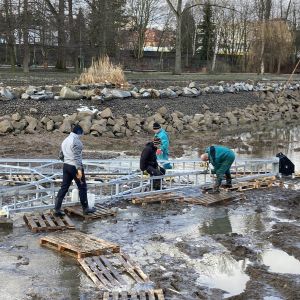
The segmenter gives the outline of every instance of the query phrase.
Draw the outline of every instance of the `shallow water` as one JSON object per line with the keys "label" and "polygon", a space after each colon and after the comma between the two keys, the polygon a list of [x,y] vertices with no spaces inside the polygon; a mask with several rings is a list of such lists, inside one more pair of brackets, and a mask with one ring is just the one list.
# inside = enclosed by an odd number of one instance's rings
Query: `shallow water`
{"label": "shallow water", "polygon": [[278,249],[266,249],[261,255],[261,259],[262,263],[269,267],[269,272],[281,273],[296,274],[300,274],[300,261],[283,251]]}
{"label": "shallow water", "polygon": [[[196,275],[196,281],[190,284],[222,289],[227,292],[224,297],[240,294],[244,289],[250,277],[244,272],[249,263],[247,259],[238,261],[231,256],[226,248],[213,239],[213,235],[236,233],[246,235],[249,239],[249,245],[255,245],[255,233],[270,230],[273,222],[286,221],[276,217],[277,208],[272,206],[264,213],[257,213],[255,204],[247,206],[239,205],[230,208],[226,207],[210,207],[167,204],[163,205],[153,204],[144,207],[140,206],[130,206],[119,210],[116,218],[84,223],[75,219],[77,229],[104,239],[120,244],[122,250],[140,265],[146,274],[154,268],[179,270],[188,269],[189,273]],[[40,234],[31,234],[23,224],[20,216],[12,233],[0,232],[0,278],[5,279],[0,281],[1,299],[24,299],[25,294],[36,295],[47,295],[48,299],[94,299],[97,290],[91,280],[82,272],[74,259],[59,254],[54,251],[40,247],[39,240]],[[241,138],[248,147],[247,153],[237,149],[240,157],[270,157],[281,151],[286,154],[295,163],[296,168],[300,169],[300,154],[293,149],[300,146],[300,126],[282,129],[274,128],[261,132],[253,131],[239,135],[230,134],[223,139],[230,139]],[[299,261],[280,250],[271,248],[266,242],[260,245],[261,253],[261,262],[270,267],[271,272],[294,274],[299,274],[300,266]],[[198,157],[198,149],[187,145],[183,157],[194,158]],[[275,294],[264,299],[279,299]],[[29,265],[17,263],[23,263],[25,258],[29,258]],[[181,262],[180,266],[173,265],[173,260]],[[263,146],[255,145],[256,141],[262,142]],[[269,218],[272,222],[264,221]],[[267,193],[262,197],[268,197]]]}

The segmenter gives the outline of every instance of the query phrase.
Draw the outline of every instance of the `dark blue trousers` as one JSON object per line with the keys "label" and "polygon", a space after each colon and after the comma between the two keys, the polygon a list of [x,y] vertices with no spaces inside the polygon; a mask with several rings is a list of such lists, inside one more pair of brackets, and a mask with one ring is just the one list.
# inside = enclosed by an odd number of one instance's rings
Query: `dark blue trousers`
{"label": "dark blue trousers", "polygon": [[87,186],[84,173],[83,169],[82,171],[82,177],[80,181],[76,176],[77,172],[77,171],[76,167],[72,165],[67,164],[63,164],[63,180],[55,202],[55,210],[60,210],[64,198],[71,184],[73,179],[74,179],[79,191],[79,196],[81,204],[83,208],[84,209],[88,207],[87,194]]}

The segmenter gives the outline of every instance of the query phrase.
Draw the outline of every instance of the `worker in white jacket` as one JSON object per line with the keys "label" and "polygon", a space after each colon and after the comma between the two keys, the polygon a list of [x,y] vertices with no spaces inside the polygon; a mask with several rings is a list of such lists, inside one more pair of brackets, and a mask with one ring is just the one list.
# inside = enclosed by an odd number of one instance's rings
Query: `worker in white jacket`
{"label": "worker in white jacket", "polygon": [[73,179],[74,179],[78,187],[80,200],[83,210],[83,214],[93,213],[97,209],[88,207],[87,192],[87,188],[82,161],[82,155],[83,145],[79,137],[83,134],[83,130],[80,125],[76,125],[72,131],[66,139],[62,142],[60,156],[64,163],[63,166],[63,179],[61,187],[57,195],[55,202],[55,216],[64,216],[65,214],[61,209],[62,202],[71,184]]}

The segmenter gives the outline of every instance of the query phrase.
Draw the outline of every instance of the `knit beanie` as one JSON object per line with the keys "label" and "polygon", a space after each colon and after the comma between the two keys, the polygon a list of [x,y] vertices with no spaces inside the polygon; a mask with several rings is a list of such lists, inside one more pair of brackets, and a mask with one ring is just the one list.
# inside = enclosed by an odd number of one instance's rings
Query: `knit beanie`
{"label": "knit beanie", "polygon": [[83,130],[81,126],[79,125],[75,125],[72,131],[74,133],[78,135],[82,135],[83,134]]}
{"label": "knit beanie", "polygon": [[153,124],[153,129],[160,129],[161,127],[159,123],[155,122]]}

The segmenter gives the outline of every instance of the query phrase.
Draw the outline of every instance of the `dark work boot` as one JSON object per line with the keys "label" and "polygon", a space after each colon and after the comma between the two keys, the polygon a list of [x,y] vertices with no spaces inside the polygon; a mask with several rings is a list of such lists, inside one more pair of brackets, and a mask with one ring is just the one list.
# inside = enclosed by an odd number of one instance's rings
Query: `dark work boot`
{"label": "dark work boot", "polygon": [[84,214],[88,214],[96,212],[96,208],[92,207],[94,208],[92,208],[86,207],[88,208],[84,208],[83,211]]}
{"label": "dark work boot", "polygon": [[59,201],[57,197],[55,200],[55,202],[54,215],[58,217],[66,216],[65,215],[65,214],[61,209],[62,201]]}
{"label": "dark work boot", "polygon": [[54,213],[54,215],[57,217],[61,217],[65,216],[65,213],[61,210],[56,210],[55,208]]}
{"label": "dark work boot", "polygon": [[223,186],[226,188],[232,188],[232,181],[231,174],[225,174],[226,180],[226,185]]}

